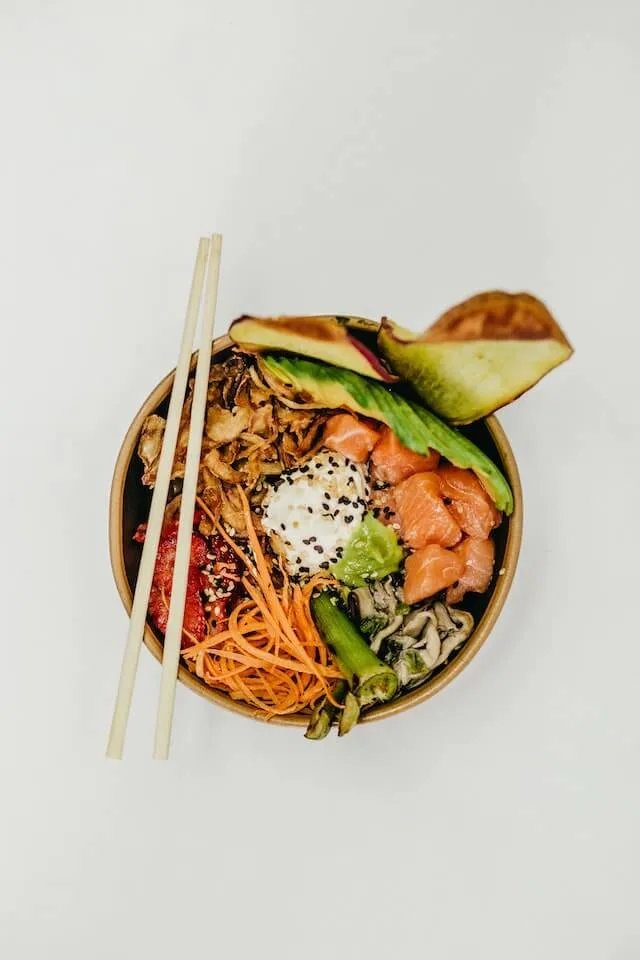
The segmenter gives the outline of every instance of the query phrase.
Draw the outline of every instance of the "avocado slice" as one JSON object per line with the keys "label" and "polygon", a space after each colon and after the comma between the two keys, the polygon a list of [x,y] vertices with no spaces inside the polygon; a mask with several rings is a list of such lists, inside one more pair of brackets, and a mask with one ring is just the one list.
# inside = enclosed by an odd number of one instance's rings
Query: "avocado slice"
{"label": "avocado slice", "polygon": [[229,332],[231,339],[242,347],[259,352],[266,350],[281,350],[318,359],[380,381],[395,382],[400,379],[388,370],[375,351],[375,338],[380,324],[363,318],[327,315],[323,316],[285,316],[269,318],[242,316],[232,323]]}
{"label": "avocado slice", "polygon": [[380,383],[369,380],[353,372],[297,356],[267,354],[261,358],[262,368],[285,386],[309,397],[320,406],[331,408],[343,407],[387,424],[397,435],[403,444],[420,454],[427,454],[429,449],[434,449],[456,466],[473,470],[499,509],[510,515],[513,510],[513,496],[507,480],[495,464],[470,440],[459,431],[440,420],[435,414]]}
{"label": "avocado slice", "polygon": [[420,337],[383,318],[378,338],[379,349],[393,370],[409,381],[422,399],[438,414],[455,423],[469,423],[488,415],[523,394],[552,369],[570,357],[573,351],[563,332],[544,304],[530,294],[493,291],[475,296],[454,307],[442,316]]}

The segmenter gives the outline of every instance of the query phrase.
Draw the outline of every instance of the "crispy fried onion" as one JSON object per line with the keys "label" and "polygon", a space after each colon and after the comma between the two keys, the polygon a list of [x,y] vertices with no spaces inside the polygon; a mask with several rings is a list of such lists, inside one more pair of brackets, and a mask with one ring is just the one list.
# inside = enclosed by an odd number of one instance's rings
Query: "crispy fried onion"
{"label": "crispy fried onion", "polygon": [[138,454],[144,465],[144,471],[142,479],[143,484],[153,485],[155,481],[165,428],[165,419],[153,413],[145,419],[138,446]]}
{"label": "crispy fried onion", "polygon": [[[246,524],[236,488],[239,484],[247,493],[253,508],[259,505],[267,490],[264,480],[294,466],[317,449],[322,443],[322,431],[327,415],[316,406],[298,403],[282,384],[265,375],[264,368],[258,369],[255,357],[233,350],[222,363],[213,362],[210,373],[198,488],[198,493],[210,509],[238,534],[246,534]],[[145,422],[137,450],[145,466],[143,482],[150,487],[154,485],[164,430],[164,420],[154,413]],[[171,479],[178,482],[184,475],[193,384],[191,380],[185,401]]]}

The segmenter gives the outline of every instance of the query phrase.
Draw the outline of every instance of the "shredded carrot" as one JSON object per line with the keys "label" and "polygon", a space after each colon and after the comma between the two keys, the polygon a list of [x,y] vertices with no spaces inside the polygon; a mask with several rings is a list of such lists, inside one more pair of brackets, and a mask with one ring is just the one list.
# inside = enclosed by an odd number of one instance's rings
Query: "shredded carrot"
{"label": "shredded carrot", "polygon": [[312,706],[324,695],[339,708],[331,692],[331,683],[342,676],[316,629],[310,610],[310,600],[314,590],[331,582],[332,578],[325,573],[318,574],[301,586],[290,582],[284,570],[282,587],[277,588],[272,578],[270,566],[255,529],[249,503],[243,490],[238,488],[247,530],[250,551],[241,549],[200,497],[197,503],[210,519],[214,527],[243,563],[246,572],[241,580],[247,596],[236,605],[223,629],[207,629],[204,638],[183,650],[182,655],[188,666],[210,686],[223,690],[233,699],[245,701],[267,718],[301,711]]}

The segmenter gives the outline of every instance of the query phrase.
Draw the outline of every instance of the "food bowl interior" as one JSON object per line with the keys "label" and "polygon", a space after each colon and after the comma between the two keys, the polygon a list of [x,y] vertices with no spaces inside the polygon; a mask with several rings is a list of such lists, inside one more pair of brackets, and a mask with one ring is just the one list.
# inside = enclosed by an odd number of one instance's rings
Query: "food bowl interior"
{"label": "food bowl interior", "polygon": [[[510,450],[495,420],[491,419],[463,428],[464,433],[501,467],[514,489],[517,510],[511,518],[506,518],[494,534],[496,550],[495,575],[491,586],[485,594],[469,594],[465,597],[464,608],[473,614],[475,622],[474,633],[463,647],[419,687],[402,695],[395,700],[366,712],[362,719],[374,719],[402,708],[409,701],[416,702],[426,698],[444,685],[444,674],[457,674],[456,662],[461,658],[470,659],[469,650],[474,647],[474,638],[481,622],[493,602],[499,577],[498,572],[505,566],[507,546],[510,541],[514,520],[519,520],[520,505],[519,486],[517,475]],[[147,521],[151,500],[151,490],[142,485],[143,466],[136,453],[137,439],[136,434],[130,453],[129,462],[125,466],[121,515],[121,528],[122,560],[129,594],[134,592],[143,547],[132,539],[139,524]],[[180,678],[203,696],[248,715],[255,716],[253,709],[247,705],[231,701],[223,692],[214,691],[181,666]],[[155,656],[159,655],[163,639],[149,621],[146,640]],[[154,412],[166,417],[169,399],[167,395],[156,405],[139,411],[145,416]],[[283,719],[288,723],[302,723],[306,720],[300,714]],[[511,565],[515,566],[519,541],[519,532]],[[155,638],[155,644],[149,645],[149,634]],[[167,378],[166,389],[170,389],[171,381]],[[505,445],[501,451],[496,440]],[[219,352],[220,359],[224,358],[225,352]],[[509,582],[514,570],[509,570]],[[137,434],[143,424],[141,418]]]}

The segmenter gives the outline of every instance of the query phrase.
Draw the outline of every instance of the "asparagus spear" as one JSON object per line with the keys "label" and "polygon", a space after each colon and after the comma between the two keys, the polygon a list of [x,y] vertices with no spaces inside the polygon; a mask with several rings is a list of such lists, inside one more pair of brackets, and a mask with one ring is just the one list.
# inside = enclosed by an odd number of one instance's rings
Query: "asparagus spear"
{"label": "asparagus spear", "polygon": [[398,682],[394,671],[377,658],[340,604],[338,595],[330,591],[325,591],[311,600],[311,607],[314,619],[326,643],[334,653],[361,707],[377,701],[384,702],[391,699],[396,693]]}

